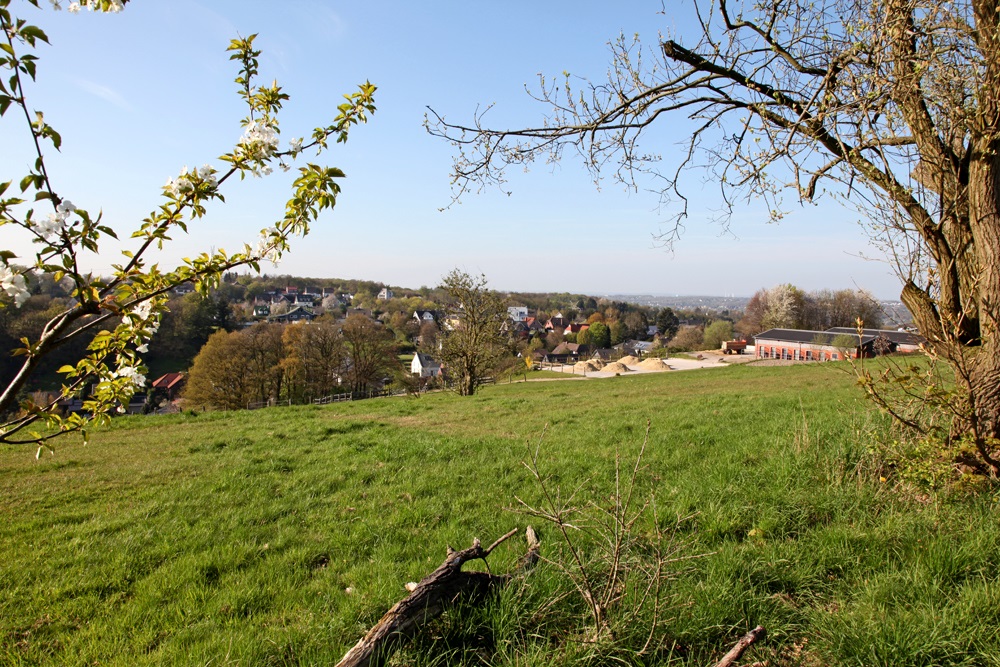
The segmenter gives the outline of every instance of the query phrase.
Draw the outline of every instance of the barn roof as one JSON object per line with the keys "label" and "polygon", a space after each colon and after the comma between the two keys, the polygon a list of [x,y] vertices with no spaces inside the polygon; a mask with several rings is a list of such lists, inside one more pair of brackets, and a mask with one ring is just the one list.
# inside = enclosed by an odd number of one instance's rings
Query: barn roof
{"label": "barn roof", "polygon": [[[845,334],[849,334],[857,340],[857,332],[847,329],[843,332],[822,331],[775,328],[766,331],[754,336],[755,342],[762,340],[772,340],[782,342],[805,343],[829,346],[833,345],[834,339]],[[878,336],[863,334],[858,342],[861,347],[873,341]]]}
{"label": "barn roof", "polygon": [[[912,345],[916,346],[926,342],[926,339],[918,334],[905,331],[873,329],[862,329],[863,335],[880,336],[885,338],[898,345]],[[849,327],[834,327],[827,330],[828,332],[836,334],[857,334],[857,330]]]}

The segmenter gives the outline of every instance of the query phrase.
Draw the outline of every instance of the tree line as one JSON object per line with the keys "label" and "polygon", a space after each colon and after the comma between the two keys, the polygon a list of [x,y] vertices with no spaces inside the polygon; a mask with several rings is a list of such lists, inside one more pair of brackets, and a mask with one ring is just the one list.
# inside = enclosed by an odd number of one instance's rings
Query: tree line
{"label": "tree line", "polygon": [[245,329],[230,332],[221,330],[211,335],[194,360],[184,394],[186,405],[193,408],[242,409],[251,404],[289,400],[295,403],[304,403],[338,392],[364,392],[382,388],[387,383],[400,377],[402,372],[393,336],[382,324],[361,315],[351,315],[341,325],[324,317],[307,324],[287,324],[259,323]]}

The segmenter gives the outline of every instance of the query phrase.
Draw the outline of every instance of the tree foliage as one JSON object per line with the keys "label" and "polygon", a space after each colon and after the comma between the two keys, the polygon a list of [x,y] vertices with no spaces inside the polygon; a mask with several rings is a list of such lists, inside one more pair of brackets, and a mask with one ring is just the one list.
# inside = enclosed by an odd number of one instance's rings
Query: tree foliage
{"label": "tree foliage", "polygon": [[[156,263],[157,252],[174,237],[201,223],[210,202],[223,201],[223,185],[250,176],[265,176],[275,166],[290,167],[305,149],[327,150],[329,142],[345,143],[353,126],[365,122],[374,111],[374,86],[366,82],[339,105],[332,121],[280,147],[279,113],[288,97],[277,84],[258,84],[260,51],[254,48],[254,35],[233,40],[227,48],[238,69],[237,92],[248,112],[241,122],[242,135],[231,151],[219,157],[216,164],[182,170],[157,193],[160,201],[145,219],[134,223],[103,220],[101,214],[74,205],[46,168],[46,151],[62,148],[62,138],[28,100],[26,82],[37,74],[36,46],[49,40],[43,30],[15,14],[20,8],[9,0],[0,0],[0,69],[7,72],[0,85],[0,114],[3,122],[19,124],[35,145],[36,158],[29,172],[0,183],[0,225],[14,225],[29,234],[38,249],[33,257],[16,264],[13,252],[0,251],[0,286],[10,307],[21,307],[30,295],[26,279],[30,271],[52,274],[55,281],[71,284],[70,302],[54,313],[37,335],[22,338],[16,350],[21,364],[0,392],[0,443],[44,442],[64,432],[83,430],[94,420],[101,421],[128,402],[146,383],[142,354],[159,326],[172,288],[191,282],[203,295],[220,283],[223,273],[243,264],[258,271],[261,260],[278,261],[293,237],[305,235],[323,210],[334,207],[344,172],[309,162],[299,168],[283,217],[233,254],[218,249],[189,258],[173,269]],[[21,392],[56,351],[88,338],[87,352],[60,367],[64,385],[58,397],[41,406],[20,398]],[[109,277],[97,277],[85,270],[85,254],[112,251],[120,234],[134,238],[136,246],[124,251]],[[57,409],[61,399],[80,395],[88,388],[83,412],[64,416]],[[121,11],[125,0],[94,0],[83,5],[95,11]],[[27,0],[37,8],[39,0]]]}
{"label": "tree foliage", "polygon": [[505,359],[511,357],[513,347],[507,324],[507,300],[489,287],[485,276],[474,277],[455,268],[442,280],[442,288],[449,294],[450,304],[446,310],[448,319],[455,323],[443,332],[441,355],[449,379],[455,382],[459,394],[465,396],[473,395],[482,380],[495,374]]}
{"label": "tree foliage", "polygon": [[243,342],[241,334],[219,331],[212,335],[195,358],[184,391],[185,400],[192,406],[231,410],[246,408],[248,403],[260,397],[255,392],[259,384],[250,372],[248,351]]}
{"label": "tree foliage", "polygon": [[351,314],[340,328],[348,355],[346,378],[352,391],[366,391],[381,385],[384,379],[393,377],[399,367],[393,336],[382,324],[362,315]]}
{"label": "tree foliage", "polygon": [[706,327],[703,334],[703,348],[707,350],[717,350],[721,348],[722,342],[733,339],[733,327],[732,323],[725,320],[716,320]]}
{"label": "tree foliage", "polygon": [[822,331],[834,327],[854,327],[859,317],[867,328],[880,328],[882,324],[882,313],[878,302],[868,293],[862,290],[824,290],[807,293],[789,284],[781,284],[768,289],[760,289],[752,296],[745,309],[743,317],[736,327],[743,335],[752,336],[771,328],[790,328]]}
{"label": "tree foliage", "polygon": [[662,337],[668,340],[672,339],[677,333],[679,325],[679,320],[673,310],[669,307],[665,307],[659,311],[656,318],[657,330]]}
{"label": "tree foliage", "polygon": [[604,322],[596,322],[591,324],[587,331],[592,345],[597,348],[607,348],[611,346],[611,330]]}
{"label": "tree foliage", "polygon": [[243,409],[249,405],[288,401],[302,403],[343,391],[364,392],[383,387],[385,378],[394,378],[400,373],[400,367],[392,336],[382,324],[360,315],[352,315],[341,325],[322,320],[284,325],[264,322],[230,333],[220,331],[212,335],[194,360],[184,394],[185,406],[218,409]]}
{"label": "tree foliage", "polygon": [[[542,80],[538,96],[550,110],[544,122],[523,128],[490,128],[479,113],[469,125],[450,124],[432,112],[429,130],[452,141],[457,150],[454,173],[456,195],[488,184],[503,184],[505,167],[557,161],[570,149],[599,177],[605,170],[634,188],[649,175],[667,203],[679,202],[676,221],[661,237],[668,244],[676,239],[688,210],[683,192],[691,166],[706,166],[720,192],[722,223],[744,202],[763,201],[772,220],[783,217],[786,194],[808,204],[829,194],[857,207],[894,264],[902,283],[901,295],[934,356],[946,360],[954,372],[956,391],[935,383],[924,396],[946,391],[949,397],[930,411],[918,399],[902,421],[924,432],[967,438],[996,473],[1000,468],[1000,314],[1000,130],[1000,14],[995,0],[797,0],[764,3],[747,0],[694,0],[698,20],[692,33],[662,40],[649,50],[623,36],[611,44],[612,62],[606,82]],[[660,164],[661,154],[641,147],[650,126],[683,116],[692,121],[687,147],[673,164]],[[869,376],[865,387],[878,392],[878,384]]]}

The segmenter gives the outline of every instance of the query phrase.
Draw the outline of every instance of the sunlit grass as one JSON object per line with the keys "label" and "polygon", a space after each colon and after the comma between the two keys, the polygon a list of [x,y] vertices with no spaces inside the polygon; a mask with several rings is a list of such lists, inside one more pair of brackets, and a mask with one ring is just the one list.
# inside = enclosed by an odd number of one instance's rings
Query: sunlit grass
{"label": "sunlit grass", "polygon": [[[775,664],[990,665],[998,661],[1000,531],[990,495],[922,497],[901,493],[870,470],[870,449],[885,425],[867,407],[841,364],[779,368],[743,367],[581,381],[497,384],[468,399],[442,393],[332,405],[118,420],[86,447],[67,441],[37,462],[31,449],[0,451],[0,664],[280,664],[332,664],[403,594],[403,583],[418,580],[442,561],[446,546],[465,547],[476,536],[488,542],[527,519],[509,511],[515,496],[537,503],[540,494],[521,462],[540,443],[541,469],[566,490],[582,485],[580,501],[603,502],[612,486],[615,453],[634,457],[649,419],[652,432],[643,472],[664,522],[690,515],[681,530],[691,553],[714,555],[684,563],[670,591],[674,602],[654,653],[627,659],[638,664],[704,664],[756,623],[767,627],[771,638],[759,651]],[[550,604],[568,588],[565,579],[545,563],[523,583],[504,592],[488,608],[447,615],[400,659],[406,664],[580,664],[605,660],[604,648],[583,644],[574,597]],[[494,572],[510,567],[524,547],[512,539],[489,559]],[[556,535],[542,527],[543,551],[558,553]],[[631,655],[618,645],[615,659]]]}

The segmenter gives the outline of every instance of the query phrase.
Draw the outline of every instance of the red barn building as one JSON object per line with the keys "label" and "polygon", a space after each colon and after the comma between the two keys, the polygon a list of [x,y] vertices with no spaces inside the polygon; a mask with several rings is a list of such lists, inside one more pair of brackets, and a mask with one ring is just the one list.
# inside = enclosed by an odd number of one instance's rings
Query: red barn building
{"label": "red barn building", "polygon": [[771,329],[755,336],[755,357],[763,359],[772,358],[799,361],[822,361],[839,360],[848,358],[871,357],[896,351],[898,345],[887,338],[877,334],[860,334],[855,330],[846,330],[842,333],[838,332],[788,329]]}

